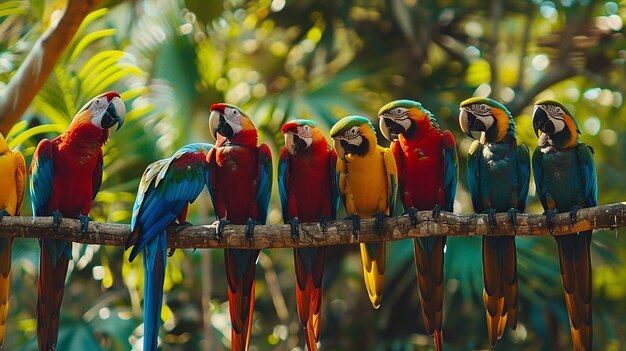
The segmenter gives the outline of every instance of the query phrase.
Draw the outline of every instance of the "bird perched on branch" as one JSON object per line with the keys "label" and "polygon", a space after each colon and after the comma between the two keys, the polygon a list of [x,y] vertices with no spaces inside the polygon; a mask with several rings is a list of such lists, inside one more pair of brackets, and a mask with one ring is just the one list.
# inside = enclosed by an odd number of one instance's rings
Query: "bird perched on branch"
{"label": "bird perched on branch", "polygon": [[[215,146],[209,153],[207,157],[209,168],[207,183],[218,221],[217,236],[220,240],[224,226],[229,223],[246,225],[246,237],[252,242],[253,232],[255,224],[265,224],[267,216],[272,184],[272,162],[270,149],[265,143],[257,147],[258,137],[257,131],[253,123],[245,112],[237,106],[223,103],[211,105],[209,122],[211,133],[216,140]],[[249,346],[254,302],[255,274],[256,263],[260,250],[225,249],[224,255],[225,260],[232,331],[232,350],[247,350]]]}
{"label": "bird perched on branch", "polygon": [[[456,191],[458,172],[457,167],[458,161],[455,140],[449,131],[442,131],[434,115],[427,110],[418,102],[410,100],[397,100],[384,105],[378,113],[381,133],[391,142],[390,148],[397,164],[399,196],[405,211],[411,218],[413,223],[417,224],[416,212],[420,210],[433,210],[433,218],[437,218],[440,210],[452,212]],[[440,237],[416,238],[414,242],[415,260],[420,298],[425,325],[429,334],[434,336],[436,349],[441,351],[443,342],[442,329],[444,287],[444,249],[446,242],[446,237]]]}
{"label": "bird perched on branch", "polygon": [[[40,141],[34,154],[30,169],[30,192],[34,216],[53,216],[53,226],[58,228],[63,217],[78,218],[81,223],[81,232],[86,233],[90,219],[88,215],[102,181],[103,163],[102,147],[109,138],[109,129],[116,125],[118,129],[122,126],[126,112],[125,106],[117,92],[107,92],[92,99],[80,109],[65,132],[52,140],[44,139]],[[60,310],[69,260],[71,259],[72,245],[70,241],[44,238],[39,240],[41,248],[38,285],[37,322],[39,350],[54,350],[56,346],[59,326]]]}
{"label": "bird perched on branch", "polygon": [[[11,151],[4,137],[0,133],[0,223],[4,216],[19,216],[21,211],[24,193],[25,192],[26,170],[25,161],[21,152],[17,151]],[[7,320],[10,283],[11,257],[12,237],[0,238],[0,345],[4,344],[5,334],[5,328]]]}
{"label": "bird perched on branch", "polygon": [[[539,138],[538,145],[534,151],[532,161],[537,192],[546,214],[548,227],[554,228],[553,219],[556,213],[569,212],[572,223],[576,221],[577,209],[597,206],[597,182],[592,148],[579,142],[580,131],[572,114],[561,103],[551,100],[536,101],[532,120],[535,133]],[[555,237],[558,247],[561,274],[573,343],[575,350],[592,350],[592,278],[590,254],[592,231],[586,231]]]}
{"label": "bird perched on branch", "polygon": [[[530,160],[529,151],[526,146],[517,144],[515,133],[515,124],[512,114],[501,104],[489,98],[472,98],[462,102],[460,106],[460,127],[471,138],[473,131],[481,133],[481,138],[472,143],[469,150],[467,178],[473,206],[475,212],[488,214],[490,228],[496,228],[495,212],[508,212],[512,225],[516,225],[518,212],[524,212],[527,198],[530,174]],[[486,308],[487,327],[490,342],[492,346],[502,337],[506,324],[512,329],[516,329],[519,304],[515,236],[492,237],[483,236],[482,252],[483,262],[483,280],[484,286],[483,297]]]}
{"label": "bird perched on branch", "polygon": [[[353,223],[353,233],[358,236],[360,218],[375,217],[377,231],[381,232],[384,218],[392,215],[397,191],[397,171],[395,161],[389,149],[377,146],[376,133],[372,124],[367,118],[359,116],[349,116],[343,118],[334,125],[330,132],[338,158],[336,170],[339,188],[346,210]],[[384,288],[384,276],[386,261],[386,242],[377,243],[360,243],[364,277],[369,298],[374,308],[379,308]]]}
{"label": "bird perched on branch", "polygon": [[[278,178],[281,207],[284,222],[291,224],[294,240],[299,234],[297,225],[301,222],[320,222],[323,231],[329,220],[335,220],[339,202],[339,194],[336,184],[335,171],[337,159],[336,154],[331,148],[314,121],[299,119],[284,124],[281,129],[285,139],[285,145],[281,153],[278,168]],[[296,274],[296,297],[299,319],[304,332],[305,342],[309,351],[317,350],[321,325],[322,284],[327,246],[307,248],[293,248]]]}
{"label": "bird perched on branch", "polygon": [[207,166],[206,156],[213,145],[209,144],[196,143],[187,145],[176,151],[171,157],[154,162],[147,167],[140,181],[132,215],[131,226],[131,233],[126,242],[126,249],[133,246],[129,258],[131,262],[143,250],[144,280],[144,327],[143,350],[156,350],[157,346],[165,272],[167,243],[166,227],[177,221],[180,229],[190,224],[186,221],[188,205],[196,199],[206,184]]}

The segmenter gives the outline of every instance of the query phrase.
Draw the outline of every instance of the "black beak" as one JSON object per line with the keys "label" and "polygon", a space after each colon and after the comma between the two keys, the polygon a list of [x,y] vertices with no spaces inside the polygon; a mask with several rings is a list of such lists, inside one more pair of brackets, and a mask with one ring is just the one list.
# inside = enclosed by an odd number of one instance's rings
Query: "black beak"
{"label": "black beak", "polygon": [[234,132],[231,126],[226,121],[226,120],[222,114],[220,114],[219,119],[219,124],[216,130],[217,132],[226,138],[229,139],[234,135]]}
{"label": "black beak", "polygon": [[113,103],[110,103],[107,108],[102,118],[101,123],[102,128],[107,129],[111,128],[116,124],[118,124],[116,131],[120,129],[124,121],[120,116],[115,107]]}
{"label": "black beak", "polygon": [[387,118],[385,118],[384,121],[385,125],[389,131],[393,134],[398,135],[406,131],[404,127],[400,124],[399,124],[394,121]]}
{"label": "black beak", "polygon": [[486,129],[483,123],[478,120],[475,115],[465,109],[461,109],[459,119],[460,124],[461,128],[465,134],[471,138],[474,138],[471,131],[482,131]]}
{"label": "black beak", "polygon": [[307,148],[308,146],[306,142],[301,138],[297,135],[295,134],[293,135],[294,151],[298,153],[304,152]]}
{"label": "black beak", "polygon": [[533,128],[537,137],[539,129],[544,133],[549,134],[553,134],[555,131],[555,126],[550,120],[545,110],[537,106],[534,111],[532,119],[533,123]]}
{"label": "black beak", "polygon": [[344,150],[345,150],[345,154],[349,154],[353,153],[357,150],[358,146],[353,144],[351,144],[344,140],[341,140],[341,145]]}

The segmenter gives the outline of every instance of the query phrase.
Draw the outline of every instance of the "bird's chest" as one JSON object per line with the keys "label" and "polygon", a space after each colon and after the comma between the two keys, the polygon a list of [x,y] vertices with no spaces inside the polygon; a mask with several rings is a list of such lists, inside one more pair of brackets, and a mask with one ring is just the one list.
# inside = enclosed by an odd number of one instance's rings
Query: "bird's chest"
{"label": "bird's chest", "polygon": [[53,202],[57,202],[51,210],[60,210],[64,216],[77,216],[86,206],[89,208],[93,197],[93,176],[97,163],[98,156],[93,155],[89,155],[81,150],[75,150],[67,148],[58,150],[54,157],[53,168]]}
{"label": "bird's chest", "polygon": [[484,198],[488,198],[490,202],[488,206],[497,210],[502,211],[506,210],[512,206],[512,195],[518,191],[518,177],[517,162],[515,148],[491,144],[484,147],[482,151],[479,174],[480,178],[479,182],[480,192]]}
{"label": "bird's chest", "polygon": [[417,142],[401,145],[402,149],[403,163],[401,178],[403,183],[403,188],[405,192],[409,192],[415,203],[411,205],[420,208],[431,208],[436,202],[438,190],[441,188],[443,176],[443,154],[440,140],[435,140],[431,138]]}
{"label": "bird's chest", "polygon": [[562,150],[555,152],[546,152],[542,158],[544,187],[552,196],[555,200],[558,208],[563,211],[569,210],[572,206],[577,204],[579,195],[583,193],[583,181],[580,168],[575,150]]}
{"label": "bird's chest", "polygon": [[291,194],[295,197],[299,217],[301,221],[309,221],[318,220],[322,213],[322,211],[330,201],[331,177],[327,158],[308,158],[294,161],[291,165],[289,183],[289,187]]}
{"label": "bird's chest", "polygon": [[251,214],[248,211],[248,207],[251,202],[256,200],[258,165],[256,149],[250,149],[239,146],[225,146],[219,148],[216,152],[216,165],[215,169],[216,185],[215,194],[224,204],[225,214],[217,214],[222,218],[226,213],[228,217],[234,223],[243,224]]}
{"label": "bird's chest", "polygon": [[387,175],[384,166],[382,155],[378,154],[364,159],[364,157],[356,157],[348,158],[346,181],[347,189],[345,196],[352,198],[356,209],[346,209],[352,213],[357,213],[363,217],[368,217],[373,215],[377,212],[383,212],[387,210],[388,205],[386,201],[388,196],[387,191]]}

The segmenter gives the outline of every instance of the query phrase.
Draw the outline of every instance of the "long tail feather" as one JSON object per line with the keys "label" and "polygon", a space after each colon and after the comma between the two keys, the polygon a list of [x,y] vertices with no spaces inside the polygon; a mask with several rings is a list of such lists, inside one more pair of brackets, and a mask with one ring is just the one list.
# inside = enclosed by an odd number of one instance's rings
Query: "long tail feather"
{"label": "long tail feather", "polygon": [[232,327],[232,351],[248,350],[250,339],[251,326],[254,307],[255,277],[256,263],[260,250],[225,249],[225,262],[228,285],[228,292],[229,304]]}
{"label": "long tail feather", "polygon": [[11,249],[13,238],[1,238],[0,241],[0,345],[4,344],[5,336],[5,329],[7,321],[8,309],[8,305],[10,286],[11,256]]}
{"label": "long tail feather", "polygon": [[56,252],[50,252],[51,247],[59,248],[63,246],[63,240],[41,239],[40,267],[38,282],[37,326],[39,350],[46,351],[50,351],[55,350],[57,342],[58,336],[60,316],[60,310],[64,291],[64,287],[69,261],[68,257],[63,254],[57,255]]}
{"label": "long tail feather", "polygon": [[558,249],[560,262],[562,282],[565,294],[567,308],[569,316],[571,333],[575,350],[592,350],[592,335],[591,281],[592,277],[591,268],[590,254],[591,232],[583,232],[581,233],[557,237]]}
{"label": "long tail feather", "polygon": [[435,238],[417,238],[414,242],[414,250],[419,292],[425,326],[430,336],[436,333],[435,342],[437,345],[437,337],[441,337],[443,309],[443,300],[444,294],[443,287],[444,249],[446,237],[437,237]]}
{"label": "long tail feather", "polygon": [[379,309],[384,288],[384,275],[386,263],[386,242],[381,243],[364,243],[360,244],[363,269],[365,283],[369,298],[374,308]]}
{"label": "long tail feather", "polygon": [[162,232],[153,240],[144,247],[143,263],[144,265],[144,331],[143,350],[150,351],[157,351],[158,337],[161,319],[161,315],[163,296],[163,286],[165,274],[167,245],[166,238],[166,232]]}
{"label": "long tail feather", "polygon": [[296,280],[297,284],[296,295],[296,300],[300,322],[304,332],[305,342],[309,350],[317,350],[316,342],[319,341],[319,337],[321,325],[322,290],[322,286],[326,247],[321,247],[310,249],[294,249],[294,259],[296,271]]}

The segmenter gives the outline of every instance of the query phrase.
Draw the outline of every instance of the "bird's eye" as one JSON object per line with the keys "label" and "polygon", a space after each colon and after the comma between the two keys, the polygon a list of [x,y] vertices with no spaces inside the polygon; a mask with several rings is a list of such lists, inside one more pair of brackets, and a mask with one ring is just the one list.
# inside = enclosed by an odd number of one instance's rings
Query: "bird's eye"
{"label": "bird's eye", "polygon": [[311,131],[310,130],[310,126],[309,125],[305,125],[304,127],[304,131],[307,132]]}
{"label": "bird's eye", "polygon": [[480,108],[482,111],[487,111],[488,109],[488,105],[484,104],[482,104],[481,103]]}
{"label": "bird's eye", "polygon": [[558,114],[563,114],[563,111],[558,105],[555,110]]}

